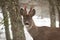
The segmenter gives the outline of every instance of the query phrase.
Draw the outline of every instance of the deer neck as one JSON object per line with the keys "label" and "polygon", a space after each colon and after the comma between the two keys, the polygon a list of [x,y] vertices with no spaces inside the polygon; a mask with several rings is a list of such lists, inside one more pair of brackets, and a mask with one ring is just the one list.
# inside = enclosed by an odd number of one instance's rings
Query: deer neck
{"label": "deer neck", "polygon": [[37,35],[38,29],[35,25],[34,21],[32,19],[32,26],[28,31],[32,37],[35,37]]}
{"label": "deer neck", "polygon": [[33,20],[32,21],[32,25],[33,23],[32,28],[37,28]]}

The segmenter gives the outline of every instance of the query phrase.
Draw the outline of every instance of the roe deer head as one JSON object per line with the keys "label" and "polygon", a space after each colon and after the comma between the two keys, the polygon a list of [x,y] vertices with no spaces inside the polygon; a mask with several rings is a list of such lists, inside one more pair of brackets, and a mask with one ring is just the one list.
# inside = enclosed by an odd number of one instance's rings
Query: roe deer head
{"label": "roe deer head", "polygon": [[33,26],[33,22],[32,18],[35,14],[35,9],[30,8],[30,10],[27,14],[26,8],[26,6],[23,10],[23,8],[20,9],[20,13],[23,17],[24,26],[25,24],[28,29],[29,29]]}

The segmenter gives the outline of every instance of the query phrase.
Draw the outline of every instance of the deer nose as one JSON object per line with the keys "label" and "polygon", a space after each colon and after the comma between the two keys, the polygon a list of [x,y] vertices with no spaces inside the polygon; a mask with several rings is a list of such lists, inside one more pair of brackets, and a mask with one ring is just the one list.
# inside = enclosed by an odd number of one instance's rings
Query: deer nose
{"label": "deer nose", "polygon": [[26,20],[25,25],[29,25],[29,24]]}
{"label": "deer nose", "polygon": [[25,25],[29,25],[29,23],[25,23]]}

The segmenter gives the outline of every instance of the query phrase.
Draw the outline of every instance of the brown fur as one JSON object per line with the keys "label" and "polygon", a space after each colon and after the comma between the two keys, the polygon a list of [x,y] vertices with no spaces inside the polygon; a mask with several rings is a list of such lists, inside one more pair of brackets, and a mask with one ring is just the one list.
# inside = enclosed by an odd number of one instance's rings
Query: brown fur
{"label": "brown fur", "polygon": [[[42,27],[37,27],[37,26],[35,26],[34,22],[33,23],[32,16],[35,14],[35,10],[31,9],[28,14],[25,12],[26,9],[24,10],[22,9],[22,10],[20,10],[21,15],[23,16],[23,22],[24,22],[24,25],[26,23],[27,20],[27,23],[29,25],[29,27],[31,27],[30,29],[27,28],[29,33],[31,34],[32,37],[33,37],[33,40],[60,40],[60,28],[51,28],[52,27],[42,26]],[[30,12],[31,11],[31,12]],[[32,26],[32,27],[31,27]]]}
{"label": "brown fur", "polygon": [[35,40],[60,40],[60,29],[58,28],[54,28],[43,26],[41,27],[37,27],[37,29],[33,28],[29,30],[29,32],[33,38]]}

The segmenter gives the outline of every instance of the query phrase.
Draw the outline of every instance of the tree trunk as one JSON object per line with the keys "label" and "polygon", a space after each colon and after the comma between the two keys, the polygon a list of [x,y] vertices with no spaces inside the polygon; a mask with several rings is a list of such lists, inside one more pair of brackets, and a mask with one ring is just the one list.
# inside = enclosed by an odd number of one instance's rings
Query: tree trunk
{"label": "tree trunk", "polygon": [[6,40],[11,40],[10,36],[9,27],[8,20],[8,16],[6,7],[5,2],[1,2],[3,3],[1,6],[3,14],[4,20],[5,32],[6,36]]}
{"label": "tree trunk", "polygon": [[50,15],[51,23],[51,27],[55,28],[56,26],[56,17],[55,12],[54,5],[52,0],[49,0],[49,3],[50,7],[49,5]]}
{"label": "tree trunk", "polygon": [[58,13],[59,25],[59,29],[60,27],[60,0],[56,0],[56,2],[55,0],[56,6]]}
{"label": "tree trunk", "polygon": [[60,27],[60,10],[58,6],[57,8],[58,12],[59,16],[58,15],[59,19],[59,29]]}
{"label": "tree trunk", "polygon": [[13,36],[13,40],[25,40],[25,37],[23,27],[20,14],[20,9],[19,4],[19,0],[10,0],[9,3],[9,7],[8,8],[10,16],[12,29]]}

